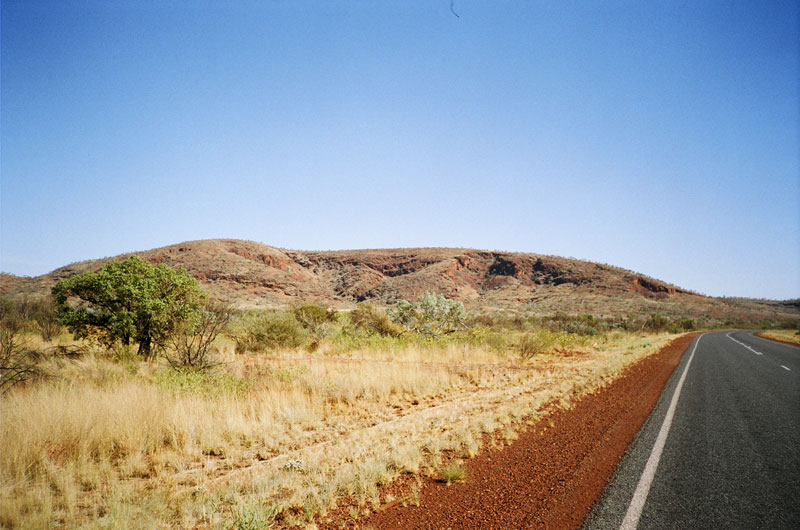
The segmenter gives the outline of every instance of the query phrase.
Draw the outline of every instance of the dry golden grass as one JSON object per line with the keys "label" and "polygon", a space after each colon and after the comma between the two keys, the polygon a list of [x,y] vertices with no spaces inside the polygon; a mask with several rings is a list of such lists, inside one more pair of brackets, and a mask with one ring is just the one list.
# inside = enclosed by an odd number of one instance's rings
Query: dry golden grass
{"label": "dry golden grass", "polygon": [[635,335],[619,332],[590,339],[574,354],[547,353],[522,364],[517,357],[478,347],[459,345],[356,350],[346,356],[330,357],[323,349],[311,355],[291,350],[274,355],[234,355],[231,344],[222,343],[222,364],[212,374],[177,373],[158,363],[150,365],[128,359],[114,360],[96,352],[75,360],[51,360],[46,367],[52,378],[0,397],[0,526],[34,528],[61,526],[72,528],[240,528],[273,522],[282,527],[302,527],[324,515],[344,497],[355,499],[364,511],[381,504],[377,487],[404,473],[437,474],[442,451],[456,451],[464,458],[476,455],[485,433],[499,432],[505,440],[515,439],[514,425],[543,413],[547,402],[569,407],[575,398],[603,386],[631,363],[655,352],[671,338],[667,335]]}
{"label": "dry golden grass", "polygon": [[783,342],[800,345],[800,333],[796,330],[788,329],[790,330],[770,330],[757,333],[757,335],[767,338],[771,338]]}

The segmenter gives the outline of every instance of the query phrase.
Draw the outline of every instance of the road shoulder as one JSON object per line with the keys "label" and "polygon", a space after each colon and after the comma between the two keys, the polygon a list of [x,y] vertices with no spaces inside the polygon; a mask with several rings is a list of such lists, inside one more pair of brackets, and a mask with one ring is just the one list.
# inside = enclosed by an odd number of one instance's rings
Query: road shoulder
{"label": "road shoulder", "polygon": [[[447,485],[430,478],[423,479],[417,505],[404,506],[400,503],[362,520],[343,522],[346,528],[517,528],[523,527],[578,528],[604,487],[641,425],[645,422],[695,334],[677,338],[659,352],[631,366],[618,378],[600,391],[586,396],[568,410],[557,410],[522,433],[514,443],[502,448],[485,450],[465,463],[468,479],[462,484]],[[332,528],[343,526],[341,521]]]}

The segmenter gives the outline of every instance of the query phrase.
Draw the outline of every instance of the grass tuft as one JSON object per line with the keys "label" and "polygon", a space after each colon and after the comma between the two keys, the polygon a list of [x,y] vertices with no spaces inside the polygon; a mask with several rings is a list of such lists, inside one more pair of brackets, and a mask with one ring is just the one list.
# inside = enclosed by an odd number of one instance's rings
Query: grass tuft
{"label": "grass tuft", "polygon": [[448,485],[465,482],[467,477],[467,473],[463,463],[459,462],[448,464],[441,472],[441,481],[446,483]]}

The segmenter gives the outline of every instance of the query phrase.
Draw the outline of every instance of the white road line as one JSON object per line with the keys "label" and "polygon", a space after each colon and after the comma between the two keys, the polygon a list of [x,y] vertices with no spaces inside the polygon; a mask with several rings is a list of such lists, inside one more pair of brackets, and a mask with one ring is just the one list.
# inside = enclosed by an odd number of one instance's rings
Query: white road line
{"label": "white road line", "polygon": [[730,336],[731,331],[730,333],[726,334],[726,337],[751,351],[757,355],[763,355],[762,353],[758,351],[738,340]]}
{"label": "white road line", "polygon": [[791,369],[784,365],[781,365],[781,367],[788,371],[791,371]]}
{"label": "white road line", "polygon": [[642,475],[620,528],[620,530],[635,530],[637,526],[653,480],[670,428],[681,390],[687,373],[698,345],[702,337],[701,335],[696,341],[685,368],[678,382],[660,430]]}

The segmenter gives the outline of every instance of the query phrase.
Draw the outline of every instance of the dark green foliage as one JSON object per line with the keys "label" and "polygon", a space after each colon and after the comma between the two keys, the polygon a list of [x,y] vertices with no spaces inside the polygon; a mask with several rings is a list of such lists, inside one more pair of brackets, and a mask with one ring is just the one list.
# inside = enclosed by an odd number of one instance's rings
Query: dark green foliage
{"label": "dark green foliage", "polygon": [[92,334],[110,346],[118,341],[126,346],[133,343],[138,344],[138,353],[149,359],[163,347],[167,339],[179,325],[196,317],[207,297],[198,284],[184,269],[176,270],[162,264],[155,266],[137,256],[131,256],[125,261],[108,263],[95,272],[89,272],[61,280],[53,287],[52,293],[57,305],[59,322],[67,326],[76,338],[86,338]]}

